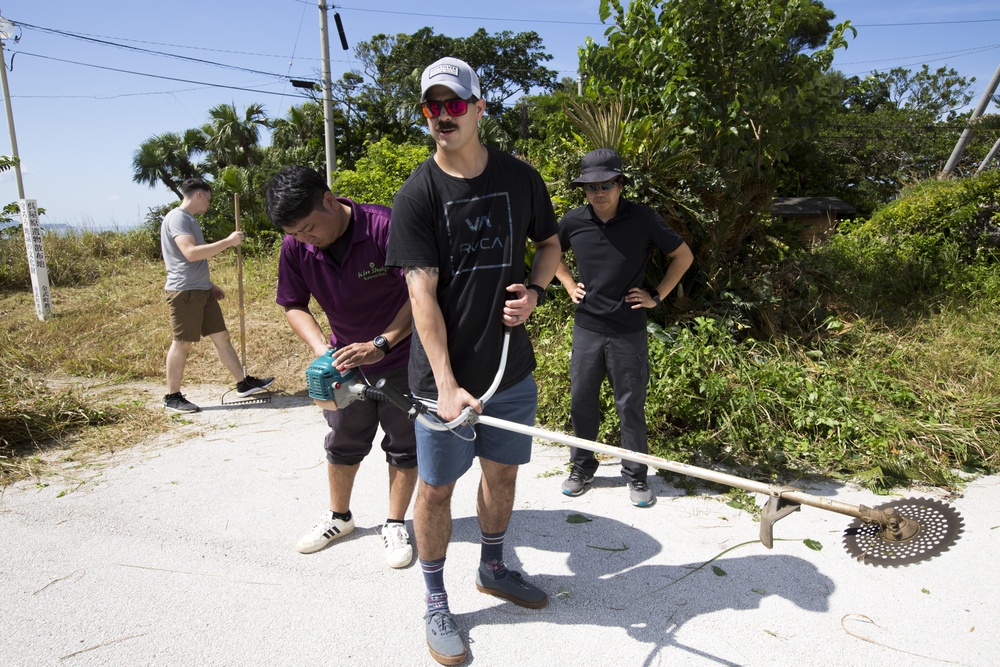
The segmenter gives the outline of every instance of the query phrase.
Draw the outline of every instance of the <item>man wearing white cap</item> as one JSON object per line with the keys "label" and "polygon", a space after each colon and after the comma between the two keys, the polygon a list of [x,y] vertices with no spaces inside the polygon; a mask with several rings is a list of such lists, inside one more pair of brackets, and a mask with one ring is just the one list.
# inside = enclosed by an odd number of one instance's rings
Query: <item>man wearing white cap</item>
{"label": "man wearing white cap", "polygon": [[[411,391],[416,397],[437,400],[436,413],[444,422],[458,417],[467,405],[484,414],[532,426],[537,408],[537,390],[532,374],[536,361],[523,323],[541,302],[561,257],[551,200],[539,173],[527,163],[479,143],[478,122],[486,110],[477,75],[465,61],[445,57],[424,69],[421,81],[421,106],[437,151],[413,172],[395,197],[386,264],[404,267],[412,305],[414,326],[409,372]],[[503,545],[512,510],[518,466],[531,460],[531,437],[481,425],[463,425],[457,433],[431,430],[416,424],[419,481],[414,510],[414,531],[427,591],[426,638],[432,656],[441,664],[454,665],[466,660],[467,649],[449,610],[442,569],[451,533],[451,497],[456,482],[479,456],[481,472],[477,509],[481,535],[481,559],[476,576],[476,589],[531,609],[547,605],[547,594],[504,565]],[[500,365],[505,326],[511,328],[507,360],[497,392],[484,405],[477,397],[485,394]],[[525,285],[525,249],[528,238],[534,242],[536,253]]]}

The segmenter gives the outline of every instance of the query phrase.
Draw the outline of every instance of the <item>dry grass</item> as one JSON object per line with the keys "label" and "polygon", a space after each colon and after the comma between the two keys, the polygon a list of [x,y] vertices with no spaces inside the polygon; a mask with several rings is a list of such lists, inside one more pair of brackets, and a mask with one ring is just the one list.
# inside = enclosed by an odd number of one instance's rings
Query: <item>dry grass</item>
{"label": "dry grass", "polygon": [[[135,256],[121,261],[110,277],[98,277],[92,284],[70,287],[52,285],[54,317],[43,323],[36,318],[30,289],[6,290],[0,295],[0,370],[7,379],[0,387],[0,487],[16,479],[44,476],[55,462],[91,460],[115,449],[129,446],[172,427],[174,421],[164,415],[157,401],[139,400],[135,396],[165,393],[165,389],[139,392],[130,390],[130,382],[163,386],[165,355],[170,342],[168,312],[163,296],[164,269],[161,261]],[[276,257],[244,258],[244,311],[248,373],[276,376],[275,390],[293,393],[304,392],[304,372],[313,355],[288,327],[282,309],[275,304]],[[227,253],[211,261],[213,280],[227,292],[222,307],[238,354],[241,347],[236,253]],[[199,384],[230,385],[232,381],[207,339],[195,345],[185,371],[184,386]],[[325,316],[318,319],[326,329]]]}

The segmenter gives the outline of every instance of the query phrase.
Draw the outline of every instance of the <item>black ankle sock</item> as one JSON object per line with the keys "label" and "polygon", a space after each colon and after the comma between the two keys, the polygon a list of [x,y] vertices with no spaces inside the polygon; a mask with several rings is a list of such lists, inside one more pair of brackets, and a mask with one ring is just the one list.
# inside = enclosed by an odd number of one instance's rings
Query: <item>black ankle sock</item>
{"label": "black ankle sock", "polygon": [[387,525],[394,524],[405,525],[405,521],[403,520],[399,520],[391,519],[387,519],[385,523]]}
{"label": "black ankle sock", "polygon": [[343,513],[331,512],[331,517],[334,519],[338,519],[343,521],[347,521],[351,519],[352,515],[350,511]]}

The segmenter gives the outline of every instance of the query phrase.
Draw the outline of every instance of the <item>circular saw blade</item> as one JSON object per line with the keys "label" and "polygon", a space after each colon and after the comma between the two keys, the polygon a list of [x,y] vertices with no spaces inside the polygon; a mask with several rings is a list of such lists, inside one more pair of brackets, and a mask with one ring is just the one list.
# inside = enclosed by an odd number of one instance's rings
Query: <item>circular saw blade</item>
{"label": "circular saw blade", "polygon": [[963,520],[957,510],[946,503],[932,499],[915,498],[892,501],[873,509],[880,510],[893,507],[901,518],[915,522],[920,528],[909,539],[893,540],[881,524],[855,519],[844,533],[844,546],[849,553],[863,563],[885,567],[907,565],[930,559],[948,550],[957,540],[963,530]]}

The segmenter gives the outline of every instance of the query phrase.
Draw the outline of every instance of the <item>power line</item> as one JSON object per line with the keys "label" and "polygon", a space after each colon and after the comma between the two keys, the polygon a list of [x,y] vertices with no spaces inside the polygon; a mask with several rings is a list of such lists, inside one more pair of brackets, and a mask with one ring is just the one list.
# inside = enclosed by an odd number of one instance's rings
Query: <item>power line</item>
{"label": "power line", "polygon": [[160,95],[172,95],[178,93],[189,92],[214,87],[212,86],[199,86],[199,87],[165,91],[157,91],[130,93],[125,93],[109,95],[12,95],[11,98],[24,99],[90,99],[105,100],[129,97]]}
{"label": "power line", "polygon": [[959,24],[977,23],[1000,22],[1000,18],[994,18],[990,19],[975,19],[965,20],[943,21],[915,22],[888,23],[866,24],[851,24],[855,27],[898,27],[913,26],[936,25]]}
{"label": "power line", "polygon": [[[438,18],[481,21],[518,22],[533,23],[542,23],[568,25],[579,25],[600,26],[605,25],[599,22],[584,21],[546,20],[531,18],[489,17],[479,17],[433,14],[422,12],[409,12],[382,10],[336,5],[337,9],[347,9],[352,11],[387,14],[407,16],[417,16],[423,18]],[[294,0],[294,1],[316,6],[316,2],[307,2],[307,0]]]}
{"label": "power line", "polygon": [[[13,22],[22,26],[55,33],[73,37],[81,37],[94,38],[98,40],[113,40],[158,46],[187,49],[230,54],[235,55],[244,55],[260,57],[285,59],[289,56],[282,55],[221,49],[191,45],[167,43],[123,37],[101,35],[89,33],[73,33],[56,29],[32,26],[25,23]],[[319,61],[319,58],[298,57],[299,60]],[[337,62],[350,62],[346,60],[337,60]]]}
{"label": "power line", "polygon": [[[17,51],[21,54],[69,64],[146,77],[180,82],[215,88],[221,88],[263,94],[283,96],[289,93],[254,89],[224,84],[213,83],[133,71],[57,58],[23,51]],[[307,98],[308,96],[303,95],[299,97]]]}
{"label": "power line", "polygon": [[[906,63],[898,65],[896,67],[907,68],[912,66],[928,64],[929,63],[949,60],[948,56],[929,60]],[[990,47],[983,47],[977,50],[973,50],[954,57],[962,57],[992,50],[1000,47],[1000,45],[996,46]],[[846,76],[851,76],[870,73],[878,70],[877,68],[857,72],[845,73]],[[899,60],[897,59],[887,59],[890,60]]]}
{"label": "power line", "polygon": [[42,27],[26,23],[16,22],[16,25],[45,32],[105,46],[154,55],[168,57],[198,64],[214,66],[237,71],[242,71],[254,74],[276,78],[287,79],[284,75],[206,60],[183,55],[157,51],[117,43],[56,29]]}
{"label": "power line", "polygon": [[[542,23],[572,25],[605,26],[609,24],[599,22],[585,21],[547,20],[533,18],[491,17],[481,17],[454,15],[432,14],[420,12],[408,12],[352,7],[344,5],[336,5],[340,9],[346,9],[354,11],[434,18],[441,18],[463,20],[512,22]],[[992,18],[990,19],[979,19],[944,21],[885,23],[859,24],[851,24],[855,27],[895,27],[976,23],[1000,22],[1000,18]],[[305,0],[294,0],[294,1],[315,6],[316,3]]]}
{"label": "power line", "polygon": [[1000,44],[994,44],[977,47],[972,47],[966,49],[908,56],[861,61],[854,61],[838,63],[840,66],[892,61],[914,58],[924,58],[932,56],[936,56],[954,54],[969,54],[992,49],[1000,48]]}

